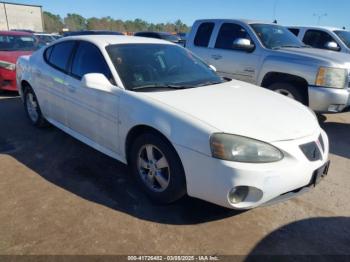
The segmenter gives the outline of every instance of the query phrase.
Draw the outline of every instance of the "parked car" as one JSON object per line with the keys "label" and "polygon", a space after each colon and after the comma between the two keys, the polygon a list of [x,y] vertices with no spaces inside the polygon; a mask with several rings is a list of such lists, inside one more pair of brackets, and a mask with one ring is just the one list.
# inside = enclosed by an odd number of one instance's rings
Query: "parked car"
{"label": "parked car", "polygon": [[134,36],[143,37],[154,38],[158,39],[162,39],[168,41],[184,46],[185,41],[181,39],[182,38],[178,36],[170,33],[164,32],[138,32],[134,34]]}
{"label": "parked car", "polygon": [[188,50],[167,41],[146,38],[122,36],[81,36],[64,38],[34,53],[31,57],[25,56],[19,59],[17,65],[17,79],[26,112],[31,122],[40,127],[49,122],[81,141],[102,152],[129,165],[131,172],[148,196],[157,201],[168,203],[181,198],[186,192],[191,196],[233,209],[247,209],[295,196],[313,187],[327,173],[329,148],[327,135],[320,127],[314,113],[300,103],[253,85],[238,81],[226,81]]}
{"label": "parked car", "polygon": [[56,40],[56,39],[52,34],[42,33],[34,33],[34,35],[38,38],[39,42],[40,47],[41,46],[43,46],[47,45]]}
{"label": "parked car", "polygon": [[81,31],[77,31],[65,32],[63,36],[65,37],[70,36],[88,35],[124,35],[120,32],[115,31],[101,30],[83,30]]}
{"label": "parked car", "polygon": [[0,31],[0,90],[17,91],[16,82],[16,72],[15,74],[16,66],[16,62],[19,56],[28,55],[38,48],[38,43],[36,38],[30,33],[23,32],[17,31]]}
{"label": "parked car", "polygon": [[349,55],[328,51],[309,48],[286,28],[276,24],[245,20],[208,19],[195,22],[187,39],[186,47],[202,58],[206,62],[215,66],[220,75],[259,85],[294,99],[308,106],[316,112],[342,112],[350,103],[349,66]]}
{"label": "parked car", "polygon": [[307,45],[316,48],[346,53],[350,54],[350,31],[342,29],[329,27],[322,27],[318,26],[306,27],[305,26],[301,27],[292,26],[287,28],[302,41]]}

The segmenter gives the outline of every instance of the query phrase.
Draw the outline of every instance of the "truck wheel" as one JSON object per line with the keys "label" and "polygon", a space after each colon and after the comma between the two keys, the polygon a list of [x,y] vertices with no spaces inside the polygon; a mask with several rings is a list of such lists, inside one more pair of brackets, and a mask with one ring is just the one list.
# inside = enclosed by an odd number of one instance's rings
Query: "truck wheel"
{"label": "truck wheel", "polygon": [[29,119],[34,126],[39,127],[44,127],[48,126],[48,122],[46,120],[43,116],[36,96],[33,90],[29,87],[28,86],[25,90],[24,95],[24,104],[25,110]]}
{"label": "truck wheel", "polygon": [[167,204],[175,201],[183,197],[186,193],[186,184],[184,171],[180,160],[176,152],[168,141],[158,135],[152,133],[148,133],[140,136],[135,140],[130,151],[129,166],[132,174],[145,193],[154,201]]}
{"label": "truck wheel", "polygon": [[304,91],[305,90],[299,90],[298,88],[291,84],[287,83],[275,83],[271,85],[267,88],[282,95],[283,95],[300,102],[301,103],[305,105],[307,105],[307,97]]}

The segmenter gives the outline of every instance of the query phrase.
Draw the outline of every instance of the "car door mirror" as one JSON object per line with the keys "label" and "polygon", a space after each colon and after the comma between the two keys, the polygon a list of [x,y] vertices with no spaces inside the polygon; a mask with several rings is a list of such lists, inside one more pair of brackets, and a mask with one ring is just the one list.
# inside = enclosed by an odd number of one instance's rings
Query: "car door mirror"
{"label": "car door mirror", "polygon": [[113,86],[104,74],[98,73],[89,73],[84,75],[81,81],[83,86],[89,88],[107,92],[111,92],[113,90]]}
{"label": "car door mirror", "polygon": [[325,47],[327,50],[336,51],[340,51],[340,48],[336,42],[333,41],[329,41],[331,42],[327,42],[325,45]]}
{"label": "car door mirror", "polygon": [[243,38],[238,38],[233,41],[232,48],[236,50],[240,50],[248,52],[250,52],[254,51],[255,47],[254,43],[249,39]]}

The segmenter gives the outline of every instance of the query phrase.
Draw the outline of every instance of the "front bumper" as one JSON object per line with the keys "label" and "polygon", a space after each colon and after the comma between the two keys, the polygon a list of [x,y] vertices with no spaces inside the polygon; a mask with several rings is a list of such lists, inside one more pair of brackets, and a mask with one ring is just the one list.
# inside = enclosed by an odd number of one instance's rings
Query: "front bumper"
{"label": "front bumper", "polygon": [[309,107],[313,110],[317,112],[324,113],[334,113],[341,112],[350,105],[350,89],[343,89],[329,88],[314,86],[308,86],[309,102]]}
{"label": "front bumper", "polygon": [[17,91],[16,80],[16,72],[14,71],[9,70],[1,68],[0,69],[0,90]]}
{"label": "front bumper", "polygon": [[[187,188],[187,192],[191,196],[229,208],[234,209],[249,209],[266,204],[278,199],[282,199],[282,196],[288,194],[288,198],[296,196],[305,190],[297,190],[302,189],[309,185],[315,171],[327,163],[328,159],[329,145],[326,133],[322,130],[322,135],[324,143],[324,151],[322,151],[322,159],[314,162],[309,161],[299,147],[300,145],[318,140],[320,134],[315,134],[306,138],[288,141],[276,142],[272,144],[280,149],[284,154],[284,159],[278,162],[263,164],[253,164],[225,161],[216,159],[181,146],[176,146],[176,149],[179,154],[183,164],[186,176]],[[237,204],[232,204],[229,200],[229,191],[238,186],[247,186],[254,189],[248,195],[245,200]]]}

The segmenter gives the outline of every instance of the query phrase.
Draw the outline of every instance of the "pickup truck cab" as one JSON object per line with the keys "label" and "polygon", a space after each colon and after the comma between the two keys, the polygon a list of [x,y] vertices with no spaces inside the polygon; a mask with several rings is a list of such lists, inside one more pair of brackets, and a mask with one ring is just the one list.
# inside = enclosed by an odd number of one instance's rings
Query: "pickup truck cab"
{"label": "pickup truck cab", "polygon": [[307,47],[293,34],[286,28],[276,24],[246,20],[216,19],[207,19],[195,21],[188,36],[186,47],[203,59],[207,63],[216,67],[218,73],[223,76],[247,82],[261,86],[292,98],[308,106],[316,112],[341,112],[350,105],[350,87],[349,82],[350,60],[348,55],[325,50],[320,50]]}
{"label": "pickup truck cab", "polygon": [[293,26],[289,26],[288,29],[307,45],[308,45],[314,48],[324,49],[339,52],[350,54],[350,32],[343,29],[328,27],[313,26],[309,27],[303,26],[304,27]]}

